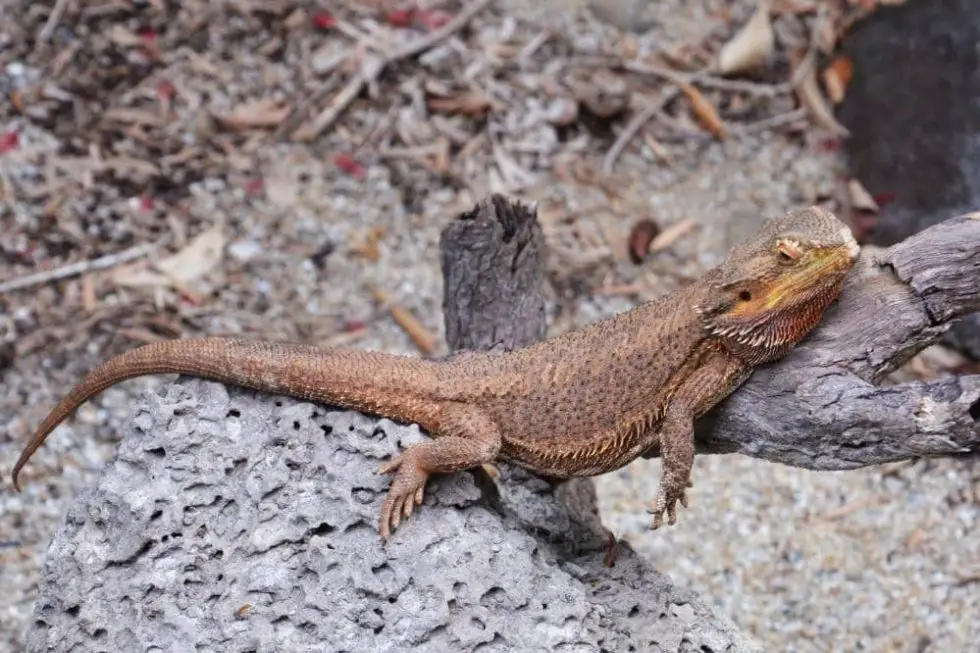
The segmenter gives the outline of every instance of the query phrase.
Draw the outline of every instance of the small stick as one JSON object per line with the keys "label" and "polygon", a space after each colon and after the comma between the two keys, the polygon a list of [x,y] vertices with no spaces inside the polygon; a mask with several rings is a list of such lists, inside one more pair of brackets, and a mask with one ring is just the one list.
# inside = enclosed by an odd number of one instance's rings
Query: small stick
{"label": "small stick", "polygon": [[632,72],[660,77],[677,84],[684,82],[732,92],[738,92],[762,96],[774,96],[789,92],[792,87],[790,83],[774,84],[763,84],[737,80],[731,80],[709,75],[707,69],[691,74],[680,73],[661,66],[630,61],[623,61],[622,65],[624,69]]}
{"label": "small stick", "polygon": [[293,138],[302,141],[308,141],[312,140],[337,119],[342,112],[350,105],[368,83],[367,75],[358,72],[355,77],[348,83],[328,106],[310,123],[301,127],[294,132]]}
{"label": "small stick", "polygon": [[659,101],[650,104],[637,114],[619,135],[605,157],[603,163],[603,171],[605,175],[611,176],[616,161],[626,146],[643,126],[652,118],[663,110],[664,106],[679,94],[679,89],[671,89],[662,96]]}
{"label": "small stick", "polygon": [[49,40],[57,26],[70,0],[57,0],[57,1],[43,27],[39,33],[37,39],[38,44]]}
{"label": "small stick", "polygon": [[795,122],[806,118],[808,114],[807,108],[801,107],[786,112],[767,117],[758,121],[735,127],[731,130],[734,135],[745,135],[763,131]]}
{"label": "small stick", "polygon": [[381,57],[378,61],[363,66],[329,105],[309,123],[296,130],[293,135],[293,139],[307,141],[312,140],[328,127],[345,111],[364,88],[376,80],[385,67],[400,60],[414,56],[427,50],[459,30],[480,11],[494,0],[475,0],[443,26],[426,37],[407,44],[401,48]]}
{"label": "small stick", "polygon": [[419,349],[426,355],[431,355],[435,350],[436,346],[435,337],[405,308],[393,303],[389,295],[384,291],[378,288],[372,288],[376,301],[386,306],[397,323],[410,337]]}
{"label": "small stick", "polygon": [[0,293],[21,289],[81,274],[89,271],[106,269],[143,257],[155,250],[158,245],[150,243],[95,259],[74,263],[50,270],[28,275],[0,284]]}
{"label": "small stick", "polygon": [[529,60],[540,47],[552,37],[552,32],[546,29],[540,32],[525,45],[521,50],[517,58],[520,61],[524,61]]}
{"label": "small stick", "polygon": [[464,26],[478,13],[494,0],[475,0],[461,11],[450,21],[426,37],[407,44],[401,49],[387,56],[385,63],[389,64],[421,53],[458,31]]}
{"label": "small stick", "polygon": [[94,313],[97,307],[97,299],[95,291],[95,285],[93,275],[87,273],[82,275],[82,302],[84,310],[88,314]]}
{"label": "small stick", "polygon": [[682,237],[694,230],[697,226],[697,222],[691,218],[684,219],[663,229],[648,245],[648,253],[656,253],[669,248]]}
{"label": "small stick", "polygon": [[378,155],[383,158],[419,158],[427,156],[438,155],[444,146],[440,143],[435,143],[428,145],[423,145],[411,147],[386,147],[377,149]]}
{"label": "small stick", "polygon": [[659,141],[647,130],[642,132],[642,136],[647,145],[662,162],[669,167],[674,167],[669,153]]}
{"label": "small stick", "polygon": [[829,14],[826,6],[820,6],[812,28],[806,54],[798,67],[793,72],[790,79],[789,84],[792,88],[796,88],[804,79],[811,69],[815,64],[819,43],[820,33],[823,28],[824,24],[829,18]]}
{"label": "small stick", "polygon": [[[301,101],[291,116],[304,116],[312,106],[318,102],[336,87],[336,76],[331,74],[338,68],[350,60],[353,55],[349,52],[344,52],[331,60],[318,75],[327,77],[308,97]],[[287,117],[274,132],[275,139],[281,139],[296,121]]]}

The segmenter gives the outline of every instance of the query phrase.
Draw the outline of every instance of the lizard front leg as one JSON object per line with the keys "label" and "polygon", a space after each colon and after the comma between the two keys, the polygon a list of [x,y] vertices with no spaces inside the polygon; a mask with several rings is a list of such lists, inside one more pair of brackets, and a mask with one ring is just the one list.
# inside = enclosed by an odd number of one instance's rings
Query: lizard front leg
{"label": "lizard front leg", "polygon": [[660,428],[660,449],[662,461],[662,477],[658,497],[652,511],[654,515],[653,529],[661,528],[665,512],[670,525],[676,524],[676,505],[679,501],[683,507],[687,507],[686,489],[692,486],[690,479],[695,454],[694,421],[727,396],[749,377],[751,371],[744,364],[726,353],[719,352],[712,355],[682,383],[673,395]]}
{"label": "lizard front leg", "polygon": [[431,474],[458,472],[492,462],[496,459],[501,447],[501,435],[497,424],[480,408],[469,405],[453,403],[446,406],[440,420],[437,437],[431,442],[413,445],[377,470],[379,474],[395,473],[381,510],[380,532],[383,539],[387,541],[392,530],[398,527],[403,518],[408,518],[423,499],[425,484]]}

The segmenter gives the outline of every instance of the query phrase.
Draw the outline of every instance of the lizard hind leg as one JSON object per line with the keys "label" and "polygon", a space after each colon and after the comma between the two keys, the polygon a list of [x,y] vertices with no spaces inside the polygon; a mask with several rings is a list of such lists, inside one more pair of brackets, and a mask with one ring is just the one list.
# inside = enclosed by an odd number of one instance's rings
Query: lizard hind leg
{"label": "lizard hind leg", "polygon": [[499,429],[492,419],[481,409],[461,404],[450,404],[445,408],[441,418],[437,436],[433,441],[410,446],[406,450],[378,469],[377,474],[395,474],[382,507],[379,528],[381,536],[385,541],[389,538],[392,531],[422,503],[426,483],[431,474],[459,472],[492,462],[496,459],[501,447],[501,437]]}

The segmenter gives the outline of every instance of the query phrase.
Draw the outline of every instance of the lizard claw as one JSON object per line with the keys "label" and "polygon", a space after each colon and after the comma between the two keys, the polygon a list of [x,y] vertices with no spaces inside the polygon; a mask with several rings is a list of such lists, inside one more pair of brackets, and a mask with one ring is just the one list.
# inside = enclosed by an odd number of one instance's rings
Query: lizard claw
{"label": "lizard claw", "polygon": [[411,455],[411,451],[406,451],[379,468],[376,473],[381,474],[396,472],[382,507],[379,528],[382,539],[387,540],[393,530],[399,526],[403,519],[407,519],[413,512],[416,505],[421,505],[424,495],[424,488],[429,476],[428,472],[421,468]]}
{"label": "lizard claw", "polygon": [[676,524],[676,504],[679,502],[684,508],[688,508],[688,502],[685,487],[691,487],[692,483],[689,480],[686,484],[662,483],[657,501],[651,511],[654,515],[654,519],[652,529],[656,530],[662,527],[665,512],[667,516],[667,523],[672,526]]}
{"label": "lizard claw", "polygon": [[390,473],[397,470],[402,463],[402,459],[405,454],[401,454],[396,456],[386,463],[382,465],[376,470],[375,474],[382,475]]}

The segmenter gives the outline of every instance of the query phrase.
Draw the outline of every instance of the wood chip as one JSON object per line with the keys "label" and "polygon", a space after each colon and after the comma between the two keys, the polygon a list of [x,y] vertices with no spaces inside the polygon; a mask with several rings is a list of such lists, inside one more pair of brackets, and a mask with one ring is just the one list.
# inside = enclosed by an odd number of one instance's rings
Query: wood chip
{"label": "wood chip", "polygon": [[161,172],[157,165],[151,161],[147,161],[130,157],[114,157],[104,161],[104,169],[113,171],[117,177],[124,178],[131,178],[141,176],[149,177],[160,175]]}
{"label": "wood chip", "polygon": [[386,231],[385,226],[376,226],[369,230],[366,236],[361,241],[355,241],[352,245],[352,250],[361,257],[374,262],[380,261],[380,253],[379,244]]}
{"label": "wood chip", "polygon": [[723,75],[728,75],[746,72],[757,69],[763,66],[774,50],[775,38],[770,19],[770,0],[760,0],[757,9],[747,23],[720,50],[717,63],[718,72]]}
{"label": "wood chip", "polygon": [[384,291],[378,288],[373,288],[372,292],[376,300],[386,306],[398,325],[406,332],[423,354],[430,355],[436,351],[436,337],[425,327],[406,308],[393,303],[389,295]]}
{"label": "wood chip", "polygon": [[145,126],[149,127],[162,126],[164,122],[161,116],[154,111],[132,108],[115,108],[105,111],[102,115],[104,120]]}
{"label": "wood chip", "polygon": [[650,131],[646,129],[642,131],[642,138],[646,144],[657,158],[663,163],[669,166],[673,166],[673,162],[669,152],[664,145],[657,140]]}
{"label": "wood chip", "polygon": [[687,218],[679,222],[664,228],[650,243],[648,253],[655,253],[669,248],[675,244],[679,239],[691,232],[697,227],[696,221],[691,218]]}
{"label": "wood chip", "polygon": [[725,125],[714,106],[696,87],[689,83],[681,82],[679,87],[690,103],[693,111],[704,128],[721,140],[725,139],[727,135],[727,130]]}
{"label": "wood chip", "polygon": [[838,508],[827,512],[822,515],[823,520],[828,521],[834,521],[842,519],[852,514],[881,504],[880,498],[876,497],[867,497],[862,499],[853,501]]}
{"label": "wood chip", "polygon": [[155,271],[131,267],[118,269],[112,277],[115,284],[130,287],[171,287],[192,301],[199,302],[202,298],[187,288],[187,284],[204,276],[220,263],[226,238],[220,225],[201,233],[184,248],[175,254],[155,263]]}
{"label": "wood chip", "polygon": [[473,116],[482,116],[491,108],[492,104],[486,95],[478,91],[474,91],[465,94],[445,97],[430,97],[427,101],[428,108],[435,112],[450,114],[459,114]]}
{"label": "wood chip", "polygon": [[925,530],[921,528],[916,528],[908,537],[905,544],[907,550],[912,551],[916,551],[920,549],[927,538]]}
{"label": "wood chip", "polygon": [[218,225],[207,230],[196,237],[181,251],[156,263],[155,267],[168,276],[180,282],[187,283],[201,278],[219,264],[222,257],[225,240],[222,226]]}
{"label": "wood chip", "polygon": [[121,24],[115,23],[108,29],[107,36],[110,42],[123,48],[142,47],[145,42],[143,38],[136,33],[129,30]]}
{"label": "wood chip", "polygon": [[[817,81],[815,66],[806,63],[805,57],[791,53],[790,57],[793,69],[792,78],[800,77],[794,88],[801,103],[817,123],[837,136],[850,136],[849,130],[836,120],[830,106],[822,94]],[[801,76],[797,74],[803,65],[807,67]]]}
{"label": "wood chip", "polygon": [[849,56],[839,56],[832,63],[825,68],[822,75],[824,87],[832,104],[838,104],[844,99],[847,87],[853,75],[853,63]]}
{"label": "wood chip", "polygon": [[869,212],[877,214],[881,209],[869,191],[856,179],[850,179],[847,186],[850,203],[852,207],[857,210]]}
{"label": "wood chip", "polygon": [[91,314],[97,309],[97,302],[93,275],[87,273],[82,275],[81,279],[82,283],[82,299],[83,309],[87,314]]}
{"label": "wood chip", "polygon": [[270,128],[278,126],[290,115],[292,108],[288,106],[283,106],[272,100],[264,99],[238,106],[230,113],[225,114],[212,112],[212,116],[226,128],[239,131],[260,128]]}
{"label": "wood chip", "polygon": [[335,334],[318,342],[318,346],[328,348],[332,348],[344,346],[348,346],[357,341],[362,339],[366,335],[368,331],[366,326],[361,326],[355,329],[352,329]]}

